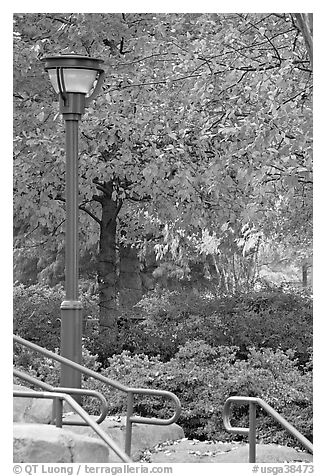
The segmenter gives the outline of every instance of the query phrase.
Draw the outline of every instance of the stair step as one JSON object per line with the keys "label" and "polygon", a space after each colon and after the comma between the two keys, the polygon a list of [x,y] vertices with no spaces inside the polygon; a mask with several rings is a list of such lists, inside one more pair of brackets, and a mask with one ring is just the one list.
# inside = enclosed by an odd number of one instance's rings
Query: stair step
{"label": "stair step", "polygon": [[[52,415],[52,411],[53,399],[22,398],[24,397],[13,397],[13,421],[18,423],[18,422],[47,424],[51,422]],[[13,384],[13,390],[32,391],[29,387]]]}
{"label": "stair step", "polygon": [[77,435],[76,433],[50,425],[31,423],[14,423],[13,428],[13,461],[16,463],[98,463],[109,463],[109,449],[105,443],[98,439],[83,435]]}
{"label": "stair step", "polygon": [[[148,447],[162,443],[168,440],[177,440],[184,437],[184,433],[181,427],[175,423],[168,425],[158,425],[140,424],[134,423],[132,426],[132,435],[131,456],[134,461],[138,461],[143,453]],[[125,440],[126,417],[109,416],[99,425],[114,441],[120,448],[124,448]],[[65,429],[79,434],[97,437],[90,427],[63,425]],[[120,462],[119,458],[112,450],[110,453],[110,462]],[[80,421],[79,415],[68,415],[64,418],[75,421]],[[90,416],[95,420],[96,416]]]}

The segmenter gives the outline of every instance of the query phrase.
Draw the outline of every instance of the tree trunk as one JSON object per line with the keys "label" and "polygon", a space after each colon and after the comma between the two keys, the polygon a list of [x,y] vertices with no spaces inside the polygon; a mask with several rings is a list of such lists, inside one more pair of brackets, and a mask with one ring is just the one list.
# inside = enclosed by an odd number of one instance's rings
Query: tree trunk
{"label": "tree trunk", "polygon": [[[100,227],[100,240],[99,245],[98,268],[99,302],[99,323],[101,328],[109,328],[111,333],[115,334],[117,330],[117,264],[116,241],[116,219],[120,208],[116,202],[111,199],[111,193],[104,193],[100,201],[102,208],[102,215]],[[113,187],[106,184],[109,191]]]}
{"label": "tree trunk", "polygon": [[298,24],[300,30],[303,36],[306,46],[310,60],[311,66],[313,65],[313,14],[311,13],[297,13],[295,14],[294,14]]}
{"label": "tree trunk", "polygon": [[142,283],[142,294],[144,294],[155,289],[155,279],[153,275],[153,273],[157,267],[156,257],[154,252],[152,251],[151,251],[147,253],[145,258],[142,263],[142,270],[140,274]]}
{"label": "tree trunk", "polygon": [[302,286],[306,288],[308,284],[308,264],[306,263],[305,262],[302,266]]}
{"label": "tree trunk", "polygon": [[220,293],[223,294],[227,291],[227,285],[225,271],[222,264],[220,263],[219,262],[219,256],[214,254],[212,256],[218,278],[219,279],[218,288]]}
{"label": "tree trunk", "polygon": [[130,308],[140,301],[142,294],[142,282],[140,272],[140,264],[137,253],[137,249],[129,244],[120,245],[120,271],[119,282],[120,286],[119,303],[121,308],[126,309]]}

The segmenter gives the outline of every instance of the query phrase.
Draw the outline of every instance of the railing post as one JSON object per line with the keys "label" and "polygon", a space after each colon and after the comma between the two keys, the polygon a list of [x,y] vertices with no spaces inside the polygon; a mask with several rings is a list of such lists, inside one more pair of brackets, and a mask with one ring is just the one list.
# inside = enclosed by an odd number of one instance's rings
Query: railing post
{"label": "railing post", "polygon": [[249,402],[249,463],[255,463],[256,461],[256,403],[254,402]]}
{"label": "railing post", "polygon": [[62,422],[63,406],[63,402],[62,398],[58,397],[54,400],[55,409],[55,413],[56,417],[55,416],[56,427],[61,428],[62,428]]}
{"label": "railing post", "polygon": [[131,447],[132,427],[132,423],[130,419],[133,413],[134,393],[129,391],[127,394],[127,407],[126,422],[126,426],[125,447],[125,452],[129,457],[131,454]]}
{"label": "railing post", "polygon": [[51,424],[56,424],[56,406],[55,399],[53,399],[52,404],[52,411],[51,420]]}

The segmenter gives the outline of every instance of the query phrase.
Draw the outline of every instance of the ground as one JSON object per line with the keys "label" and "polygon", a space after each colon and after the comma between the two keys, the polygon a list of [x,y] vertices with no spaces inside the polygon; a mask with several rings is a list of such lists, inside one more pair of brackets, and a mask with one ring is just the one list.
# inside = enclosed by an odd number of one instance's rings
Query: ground
{"label": "ground", "polygon": [[[248,463],[249,450],[248,445],[236,442],[229,442],[229,443],[192,440],[185,438],[172,442],[165,442],[145,451],[142,456],[141,462],[156,463],[233,463]],[[312,462],[312,455],[290,447],[269,444],[267,445],[257,444],[256,449],[257,462],[262,463],[301,462]]]}

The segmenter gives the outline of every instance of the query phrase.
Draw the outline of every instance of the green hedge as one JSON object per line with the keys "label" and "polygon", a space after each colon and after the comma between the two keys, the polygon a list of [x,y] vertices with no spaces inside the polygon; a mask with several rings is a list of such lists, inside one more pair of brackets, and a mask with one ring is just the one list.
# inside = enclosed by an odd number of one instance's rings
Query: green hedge
{"label": "green hedge", "polygon": [[[164,389],[174,392],[181,400],[183,410],[179,422],[188,438],[216,440],[235,439],[225,431],[222,424],[222,409],[225,401],[229,396],[236,395],[254,396],[263,398],[293,424],[301,432],[308,438],[312,439],[312,373],[310,368],[299,369],[291,351],[286,352],[268,349],[260,350],[250,349],[247,361],[236,357],[238,348],[234,347],[221,346],[214,348],[202,341],[191,341],[181,348],[174,358],[167,362],[163,362],[157,357],[149,357],[145,355],[133,355],[126,351],[109,359],[108,367],[102,370],[102,374],[131,386]],[[291,438],[262,412],[258,412],[258,437],[266,443],[270,442],[285,443],[291,442]],[[136,411],[141,415],[165,418],[172,412],[167,401],[162,406],[162,399],[138,397],[136,401]],[[109,390],[102,384],[91,379],[87,383],[91,388],[95,388],[107,395],[111,414],[126,412],[126,399],[118,392]],[[235,413],[237,420],[237,426],[248,426],[246,419],[247,411],[240,407]],[[87,403],[86,408],[93,413],[99,409],[93,404]]]}
{"label": "green hedge", "polygon": [[[32,376],[53,386],[60,386],[60,372],[61,364],[53,359],[45,357],[44,356],[22,346],[17,343],[14,347],[14,364],[16,368],[25,372]],[[92,355],[83,345],[82,350],[82,365],[94,371],[99,371],[100,364],[97,360],[97,356]],[[39,389],[40,388],[15,377],[13,382],[25,385],[31,388]],[[84,387],[89,376],[82,374],[82,386]],[[59,354],[59,349],[54,349],[54,353]]]}
{"label": "green hedge", "polygon": [[[64,299],[64,290],[62,286],[57,286],[53,288],[42,284],[27,286],[21,285],[14,285],[13,296],[13,308],[14,312],[13,321],[13,329],[16,334],[32,342],[45,347],[50,350],[60,347],[60,329],[61,323],[60,308],[61,304]],[[81,289],[81,298],[83,306],[83,313],[84,317],[90,315],[97,318],[98,310],[96,298]]]}
{"label": "green hedge", "polygon": [[[180,348],[188,341],[200,339],[213,347],[224,345],[239,347],[238,357],[247,358],[249,347],[280,349],[284,350],[293,349],[300,364],[304,365],[309,358],[309,353],[312,346],[312,298],[276,290],[223,298],[181,292],[155,292],[147,295],[137,307],[121,315],[119,321],[119,337],[112,346],[104,331],[98,328],[88,329],[84,336],[85,345],[92,354],[98,354],[100,362],[105,366],[108,358],[127,349],[134,354],[143,353],[151,356],[160,355],[162,360],[167,361],[174,357]],[[27,339],[53,350],[60,345],[60,306],[65,294],[62,287],[52,288],[39,284],[28,287],[21,285],[14,287],[14,332]],[[89,295],[85,290],[82,295],[84,317],[89,315],[96,318],[98,314],[97,297]]]}
{"label": "green hedge", "polygon": [[[237,358],[238,348],[225,346],[211,347],[202,340],[187,342],[169,362],[163,362],[158,356],[150,357],[144,354],[133,355],[129,352],[125,351],[108,359],[108,366],[100,371],[103,375],[133,387],[155,388],[172,391],[179,397],[182,405],[182,413],[178,423],[183,427],[186,437],[209,440],[227,440],[238,438],[225,431],[222,422],[222,410],[227,397],[234,395],[256,396],[264,399],[302,433],[308,438],[312,440],[312,381],[311,360],[305,368],[299,368],[293,352],[267,349],[260,350],[250,349],[247,360]],[[29,373],[53,385],[59,385],[59,365],[46,358],[32,356],[29,351],[25,351],[22,359],[22,354],[16,355],[16,365],[20,368],[28,368]],[[296,444],[289,435],[263,412],[259,410],[257,419],[258,425],[258,439],[265,443]],[[126,414],[126,395],[113,389],[94,379],[85,377],[83,381],[83,387],[98,390],[107,397],[110,414]],[[143,396],[137,396],[135,402],[135,410],[139,415],[166,418],[171,415],[172,410],[168,400]],[[235,407],[234,418],[234,426],[248,426],[246,407]],[[99,362],[84,347],[83,352],[84,366],[99,371]],[[98,401],[89,397],[84,399],[84,407],[90,414],[99,414]]]}
{"label": "green hedge", "polygon": [[250,347],[280,349],[284,350],[293,349],[302,366],[308,361],[313,338],[312,317],[312,298],[278,290],[273,291],[254,293],[225,298],[208,297],[187,293],[173,292],[153,293],[144,298],[137,308],[124,314],[120,324],[120,335],[115,348],[108,348],[105,337],[98,329],[86,342],[86,346],[94,353],[99,353],[100,359],[104,365],[107,358],[125,349],[133,353],[144,353],[150,356],[159,355],[165,361],[170,360],[187,341],[199,339],[214,347],[224,345],[239,347],[238,356],[246,359]]}
{"label": "green hedge", "polygon": [[[176,292],[154,293],[146,297],[138,308],[121,316],[119,323],[120,333],[115,346],[108,348],[105,335],[97,329],[84,338],[83,360],[87,366],[98,370],[101,365],[103,374],[132,386],[163,389],[177,393],[182,403],[183,412],[179,422],[189,438],[224,440],[235,437],[226,433],[222,425],[221,412],[226,398],[232,395],[244,395],[262,397],[308,438],[312,439],[312,364],[310,352],[312,345],[312,304],[310,298],[277,290],[220,299]],[[14,331],[20,335],[51,350],[59,348],[60,324],[60,305],[63,298],[63,288],[53,288],[38,285],[30,287],[18,286],[14,288]],[[18,367],[26,369],[43,380],[55,385],[59,384],[59,365],[15,346],[15,363]],[[258,437],[264,442],[288,443],[292,441],[281,428],[262,412],[258,412]],[[168,402],[153,398],[140,397],[135,401],[138,414],[165,418],[171,411]],[[124,413],[126,409],[126,400],[120,392],[106,390],[102,384],[92,379],[84,379],[83,386],[97,388],[107,394],[111,414]],[[83,293],[85,315],[97,316],[96,299]],[[247,410],[240,407],[235,410],[236,426],[247,426]],[[98,412],[97,401],[88,398],[85,402],[85,408],[92,413]],[[135,322],[134,316],[144,318]]]}

